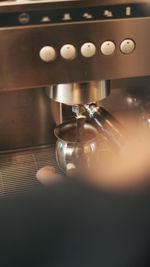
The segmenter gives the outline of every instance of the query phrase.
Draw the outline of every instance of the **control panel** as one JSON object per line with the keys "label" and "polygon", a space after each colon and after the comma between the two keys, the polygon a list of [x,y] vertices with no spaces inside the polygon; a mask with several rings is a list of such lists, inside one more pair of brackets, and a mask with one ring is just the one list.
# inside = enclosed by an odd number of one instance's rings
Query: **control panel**
{"label": "control panel", "polygon": [[41,4],[41,10],[30,10],[26,9],[19,11],[16,9],[8,12],[6,7],[3,13],[0,6],[0,56],[1,60],[0,69],[0,89],[15,89],[46,86],[54,84],[103,80],[107,80],[150,75],[150,39],[149,35],[150,23],[150,3],[144,4],[137,4],[101,6],[78,7],[66,8],[45,9]]}
{"label": "control panel", "polygon": [[[143,1],[140,3],[123,4],[109,5],[102,5],[92,6],[86,7],[86,3],[84,7],[62,8],[64,3],[60,4],[60,8],[47,8],[40,10],[29,10],[19,11],[0,13],[0,27],[11,27],[25,25],[38,25],[51,24],[66,23],[70,22],[71,23],[76,22],[97,21],[115,19],[124,19],[133,18],[150,17],[150,3],[142,3]],[[68,3],[70,2],[72,1],[68,1]]]}
{"label": "control panel", "polygon": [[[73,60],[76,58],[77,54],[77,48],[72,44],[66,44],[61,47],[60,51],[56,51],[54,47],[50,46],[45,46],[41,48],[39,54],[42,61],[48,62],[56,60],[57,55],[61,54],[60,55],[63,59],[68,60]],[[90,58],[96,56],[96,52],[98,48],[96,48],[95,44],[91,42],[85,42],[79,49],[78,53],[81,53],[82,56],[86,58]],[[116,46],[114,42],[107,40],[109,41],[104,41],[100,46],[100,50],[102,55],[108,56],[113,55],[114,51],[115,53]],[[133,52],[136,46],[135,42],[133,40],[129,39],[126,39],[122,41],[120,45],[120,52],[127,55]]]}

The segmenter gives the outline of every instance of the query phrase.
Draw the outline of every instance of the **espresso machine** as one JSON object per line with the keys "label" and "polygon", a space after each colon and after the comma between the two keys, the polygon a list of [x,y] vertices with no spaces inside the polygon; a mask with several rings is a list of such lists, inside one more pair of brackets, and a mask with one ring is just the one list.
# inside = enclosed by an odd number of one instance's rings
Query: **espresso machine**
{"label": "espresso machine", "polygon": [[[150,5],[149,0],[121,0],[70,0],[26,1],[0,1],[0,115],[0,196],[5,197],[11,194],[31,189],[39,184],[35,178],[35,174],[38,169],[46,165],[52,165],[57,168],[55,156],[55,146],[56,140],[54,134],[55,127],[65,121],[82,116],[86,112],[91,118],[95,116],[101,106],[119,118],[119,114],[126,114],[130,111],[130,119],[133,115],[138,117],[139,111],[143,110],[144,103],[148,102],[150,73],[150,54],[149,50],[150,44],[149,32],[150,20]],[[146,121],[150,122],[148,114]],[[126,125],[126,120],[121,122]]]}

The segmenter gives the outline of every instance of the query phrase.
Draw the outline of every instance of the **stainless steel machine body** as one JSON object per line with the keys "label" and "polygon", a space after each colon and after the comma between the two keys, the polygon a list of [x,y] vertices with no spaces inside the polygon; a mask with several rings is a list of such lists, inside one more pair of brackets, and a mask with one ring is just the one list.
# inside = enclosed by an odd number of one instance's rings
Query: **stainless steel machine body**
{"label": "stainless steel machine body", "polygon": [[[61,88],[61,94],[69,101],[70,89],[74,94],[76,89],[81,98],[93,101],[95,95],[95,101],[102,98],[103,94],[99,90],[94,91],[90,85],[88,94],[82,91],[81,84],[97,84],[103,81],[110,81],[111,94],[106,100],[102,101],[102,105],[113,112],[120,110],[123,114],[136,108],[136,97],[135,88],[139,95],[140,92],[147,97],[147,90],[143,90],[144,88],[149,89],[150,75],[150,54],[149,50],[150,44],[149,32],[150,24],[150,4],[149,0],[121,0],[68,0],[51,0],[47,1],[32,1],[20,2],[10,1],[0,2],[0,115],[0,148],[2,156],[7,152],[18,149],[24,149],[42,146],[55,146],[55,139],[53,133],[55,125],[59,124],[63,119],[70,117],[71,112],[70,107],[64,106],[48,98],[46,92],[46,88],[52,88],[51,94],[53,94],[52,98],[58,101],[58,95],[55,90]],[[49,61],[41,59],[41,50],[46,47],[53,48],[54,57]],[[64,58],[62,48],[66,45],[72,46],[75,50],[74,56],[68,59]],[[94,51],[91,57],[84,54],[83,45],[94,45]],[[0,176],[3,180],[7,179],[4,174],[3,170],[8,168],[8,164],[0,170]],[[105,47],[110,45],[110,50]],[[108,88],[105,93],[110,93]],[[58,102],[67,103],[61,99],[62,100]],[[72,102],[66,104],[72,104]]]}
{"label": "stainless steel machine body", "polygon": [[[150,5],[149,0],[145,1],[120,1],[109,1],[97,0],[93,1],[87,0],[83,1],[77,0],[67,1],[25,2],[17,3],[6,2],[0,4],[0,14],[1,18],[0,29],[0,37],[1,43],[0,56],[1,60],[0,71],[1,80],[0,85],[0,89],[15,89],[47,86],[55,84],[118,79],[122,78],[143,76],[150,75],[150,66],[149,53],[150,41],[149,37],[150,9]],[[52,46],[56,52],[56,59],[50,62],[44,62],[39,55],[40,49],[46,46]],[[72,60],[64,60],[60,54],[60,50],[66,44],[72,44],[76,49],[76,57]],[[83,57],[80,51],[83,44],[91,41],[96,47],[96,51],[94,56],[90,58]],[[120,47],[121,42],[126,39],[134,40],[135,46],[133,53],[127,55],[121,52]],[[115,45],[115,51],[110,57],[102,54],[100,48],[104,41],[112,41]],[[127,15],[127,7],[131,7],[131,15]],[[64,20],[65,14],[70,14],[70,19]],[[50,22],[43,22],[44,18],[50,19]],[[106,11],[112,12],[110,15],[104,15]],[[86,14],[92,15],[90,19],[86,17]],[[28,17],[22,21],[22,16]]]}
{"label": "stainless steel machine body", "polygon": [[47,95],[49,98],[54,100],[60,103],[64,103],[65,104],[74,106],[75,105],[84,104],[93,102],[97,102],[105,98],[109,95],[110,91],[110,85],[109,81],[106,81],[102,80],[100,81],[95,81],[83,83],[78,83],[60,84],[51,86],[47,88],[46,89]]}

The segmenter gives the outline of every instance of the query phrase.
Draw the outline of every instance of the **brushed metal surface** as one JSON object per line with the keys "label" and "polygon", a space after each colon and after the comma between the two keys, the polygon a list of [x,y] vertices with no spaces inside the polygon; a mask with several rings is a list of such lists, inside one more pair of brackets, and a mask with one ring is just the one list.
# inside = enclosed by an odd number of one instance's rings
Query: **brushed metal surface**
{"label": "brushed metal surface", "polygon": [[[141,76],[146,76],[150,75],[150,55],[149,51],[150,43],[149,33],[150,23],[150,18],[143,18],[139,19],[118,20],[116,21],[111,20],[103,22],[88,22],[64,25],[50,25],[30,27],[29,26],[10,29],[0,29],[0,35],[1,45],[0,54],[1,61],[0,68],[0,90],[5,89],[15,89],[37,87],[59,84],[68,83],[104,80]],[[46,45],[52,45],[57,50],[57,58],[55,61],[47,63],[42,61],[39,56],[40,48]],[[61,47],[67,43],[71,43],[75,45],[78,54],[75,60],[69,61],[69,62],[62,59],[59,53]],[[95,57],[88,59],[83,57],[80,52],[80,48],[87,40],[95,43],[97,50]],[[122,54],[119,49],[121,41],[126,38],[132,38],[136,44],[136,49],[132,54],[128,55]],[[100,46],[104,40],[113,40],[116,45],[116,52],[111,56],[103,56],[100,51]]]}
{"label": "brushed metal surface", "polygon": [[67,8],[72,7],[97,6],[106,5],[104,6],[111,5],[121,4],[140,3],[149,3],[149,0],[121,0],[121,3],[120,0],[75,0],[52,0],[36,1],[32,0],[34,1],[19,2],[11,1],[4,1],[0,2],[0,12],[9,12],[22,11],[39,10],[50,8],[61,8],[59,7]]}
{"label": "brushed metal surface", "polygon": [[48,88],[46,88],[46,92],[49,97],[50,98],[58,102],[63,103],[67,105],[74,105],[85,104],[95,102],[97,102],[105,98],[109,95],[110,91],[110,82],[108,81],[99,81],[97,82],[80,83],[66,84],[60,84],[55,86],[51,86]]}
{"label": "brushed metal surface", "polygon": [[48,99],[42,87],[38,89],[30,89],[21,91],[7,92],[0,92],[0,97],[0,150],[2,150],[25,147],[41,145],[46,144],[51,144],[55,142],[53,131],[54,127],[62,121],[59,120],[60,116],[60,105],[52,100]]}
{"label": "brushed metal surface", "polygon": [[[1,58],[0,70],[0,149],[10,149],[51,143],[55,142],[53,134],[53,130],[56,124],[62,122],[62,110],[59,104],[49,100],[46,96],[44,90],[40,87],[65,83],[97,81],[101,79],[111,79],[111,86],[118,89],[118,93],[114,90],[115,93],[102,102],[109,111],[119,112],[121,110],[126,113],[131,108],[126,101],[130,89],[137,88],[143,91],[144,86],[149,89],[149,82],[150,78],[142,77],[150,74],[150,55],[149,51],[150,43],[149,33],[150,23],[150,18],[140,18],[142,19],[113,20],[97,22],[91,22],[73,23],[62,25],[24,26],[17,28],[0,28],[0,60]],[[55,0],[51,1],[33,1],[25,3],[0,2],[0,12],[9,12],[35,10],[43,10],[47,8],[59,8],[115,4],[120,4],[120,0],[80,0]],[[57,57],[56,61],[48,63],[42,62],[39,56],[40,48],[46,45],[51,45],[55,47],[57,51]],[[73,43],[77,50],[77,56],[75,60],[67,62],[60,57],[60,48],[67,43]],[[89,59],[83,58],[80,52],[81,44],[91,41],[97,46],[97,52],[95,57]],[[119,48],[121,41],[126,38],[132,38],[136,43],[136,48],[133,54],[129,55],[122,55]],[[117,48],[114,54],[109,57],[103,56],[100,52],[100,44],[106,40],[111,40],[115,42]],[[142,1],[136,0],[134,3],[148,3],[149,0]],[[129,0],[122,0],[121,3],[132,3],[134,2]],[[132,79],[120,79],[129,77],[139,77]]]}
{"label": "brushed metal surface", "polygon": [[[30,89],[15,91],[0,92],[0,151],[19,148],[49,144],[55,144],[55,139],[53,133],[55,126],[60,124],[63,121],[72,120],[72,110],[71,106],[61,105],[58,103],[49,99],[46,94],[44,88],[36,88],[34,89]],[[140,101],[135,101],[142,98],[142,104],[150,98],[150,77],[141,78],[128,79],[124,79],[111,81],[111,88],[112,88],[110,96],[98,103],[99,106],[102,106],[115,116],[122,123],[128,126],[128,119],[132,117],[135,119],[136,115],[141,112],[141,106],[137,105]],[[128,101],[129,98],[133,98],[134,102],[132,106]]]}

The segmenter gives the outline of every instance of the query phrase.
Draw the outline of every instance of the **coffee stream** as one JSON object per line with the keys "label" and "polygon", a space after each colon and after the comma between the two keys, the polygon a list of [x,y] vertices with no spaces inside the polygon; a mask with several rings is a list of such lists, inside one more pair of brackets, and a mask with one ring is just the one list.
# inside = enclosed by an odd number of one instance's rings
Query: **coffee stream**
{"label": "coffee stream", "polygon": [[76,117],[76,134],[77,142],[81,142],[79,141],[83,140],[83,136],[84,128],[85,120],[86,120],[85,116],[80,116]]}
{"label": "coffee stream", "polygon": [[78,142],[84,143],[89,141],[95,138],[95,131],[94,133],[92,129],[85,127],[86,126],[85,121],[86,123],[86,117],[84,116],[80,116],[76,117],[76,123],[74,124],[69,128],[68,127],[61,132],[59,136],[63,141],[70,142],[75,142],[80,143]]}

